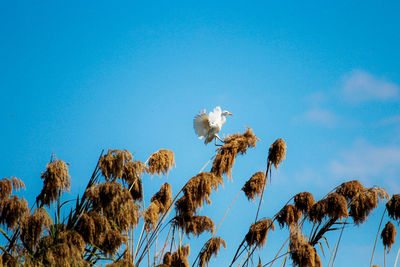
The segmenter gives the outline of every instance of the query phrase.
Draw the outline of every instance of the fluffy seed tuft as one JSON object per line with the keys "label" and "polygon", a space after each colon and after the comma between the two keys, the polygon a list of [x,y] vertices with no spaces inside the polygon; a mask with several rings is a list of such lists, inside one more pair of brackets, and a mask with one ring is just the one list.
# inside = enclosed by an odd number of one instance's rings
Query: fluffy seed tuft
{"label": "fluffy seed tuft", "polygon": [[264,185],[266,182],[266,177],[264,172],[257,172],[246,182],[242,189],[249,201],[250,199],[255,201],[255,196],[261,196]]}
{"label": "fluffy seed tuft", "polygon": [[269,230],[272,228],[273,232],[275,229],[275,227],[272,220],[268,218],[264,218],[252,224],[248,232],[245,237],[245,239],[248,245],[251,246],[255,244],[258,247],[262,247],[264,246],[267,239],[267,235]]}
{"label": "fluffy seed tuft", "polygon": [[268,156],[268,162],[272,163],[275,167],[277,169],[281,162],[285,159],[286,151],[286,144],[282,138],[279,138],[270,146]]}
{"label": "fluffy seed tuft", "polygon": [[389,220],[382,231],[381,236],[383,243],[383,244],[388,250],[387,252],[389,253],[392,246],[395,242],[396,233],[397,233],[395,226],[394,226]]}
{"label": "fluffy seed tuft", "polygon": [[154,153],[149,157],[148,162],[148,171],[151,175],[158,174],[160,177],[162,173],[163,174],[168,175],[169,170],[174,166],[175,166],[175,160],[173,151],[165,149],[160,149],[160,150]]}

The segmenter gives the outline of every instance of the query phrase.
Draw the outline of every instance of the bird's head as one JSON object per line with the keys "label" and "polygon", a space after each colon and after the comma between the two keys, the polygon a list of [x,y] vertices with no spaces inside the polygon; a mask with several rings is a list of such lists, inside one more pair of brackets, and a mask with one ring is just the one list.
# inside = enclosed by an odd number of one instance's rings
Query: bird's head
{"label": "bird's head", "polygon": [[233,116],[233,114],[226,110],[225,109],[222,113],[222,116],[227,116],[228,115]]}

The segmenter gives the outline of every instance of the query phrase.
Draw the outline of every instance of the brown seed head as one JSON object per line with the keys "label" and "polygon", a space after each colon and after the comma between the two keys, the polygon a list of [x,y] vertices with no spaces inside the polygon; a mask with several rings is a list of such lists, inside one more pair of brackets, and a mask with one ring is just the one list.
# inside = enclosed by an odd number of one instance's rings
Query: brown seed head
{"label": "brown seed head", "polygon": [[39,240],[44,230],[49,227],[51,223],[51,219],[45,209],[41,208],[35,210],[32,215],[25,215],[21,221],[21,239],[25,246],[32,250]]}
{"label": "brown seed head", "polygon": [[138,160],[137,160],[133,162],[129,161],[125,163],[124,168],[122,175],[122,179],[124,179],[128,184],[130,183],[131,184],[137,180],[135,179],[140,179],[143,174],[148,171],[146,164]]}
{"label": "brown seed head", "polygon": [[12,197],[3,201],[2,206],[2,211],[0,217],[0,223],[3,224],[7,225],[8,230],[9,229],[15,229],[20,219],[22,219],[29,211],[26,200],[22,198],[22,199],[17,196],[12,196]]}
{"label": "brown seed head", "polygon": [[311,208],[315,203],[315,202],[314,198],[312,194],[308,192],[303,192],[295,195],[294,199],[295,207],[303,212],[303,213],[308,214]]}
{"label": "brown seed head", "polygon": [[392,246],[395,242],[396,233],[397,233],[395,226],[394,226],[389,220],[382,231],[381,236],[383,243],[383,244],[388,250],[387,252],[389,253]]}
{"label": "brown seed head", "polygon": [[225,248],[226,248],[226,242],[220,237],[212,237],[212,238],[208,240],[204,246],[199,254],[199,266],[204,267],[210,260],[213,254],[216,257],[220,249],[221,245]]}
{"label": "brown seed head", "polygon": [[285,224],[290,228],[299,223],[297,222],[301,219],[302,215],[302,211],[298,209],[293,205],[285,205],[278,214],[276,218],[281,228],[283,228]]}
{"label": "brown seed head", "polygon": [[171,205],[172,203],[172,193],[170,184],[166,183],[164,183],[156,194],[152,196],[151,201],[152,202],[154,202],[159,208],[159,212],[161,213],[165,213]]}
{"label": "brown seed head", "polygon": [[107,181],[111,179],[111,180],[115,180],[117,178],[121,178],[124,173],[125,167],[124,169],[125,164],[132,161],[133,157],[131,153],[129,151],[125,150],[113,150],[109,149],[107,154],[102,156],[101,157],[99,161],[99,167],[103,175],[106,179]]}
{"label": "brown seed head", "polygon": [[346,182],[341,184],[335,192],[343,196],[348,200],[352,200],[352,198],[361,193],[364,191],[364,186],[357,180],[351,180],[353,181]]}
{"label": "brown seed head", "polygon": [[190,249],[189,244],[185,244],[187,245],[183,246],[171,255],[171,262],[170,266],[175,267],[188,267],[190,266],[187,259],[190,253]]}
{"label": "brown seed head", "polygon": [[264,172],[257,172],[246,182],[242,189],[249,201],[250,199],[255,200],[255,196],[261,196],[264,185],[266,182],[266,177]]}
{"label": "brown seed head", "polygon": [[327,197],[326,199],[327,203],[327,212],[329,217],[332,218],[337,218],[339,219],[348,217],[348,212],[346,198],[345,200],[344,196],[340,195],[337,193],[330,193]]}
{"label": "brown seed head", "polygon": [[323,221],[322,220],[328,215],[328,204],[326,199],[321,199],[312,206],[309,212],[309,217],[310,221],[315,223],[318,222],[318,223]]}
{"label": "brown seed head", "polygon": [[50,205],[51,202],[57,199],[59,194],[65,191],[69,191],[70,187],[70,176],[68,172],[68,168],[66,163],[60,159],[49,162],[46,167],[46,171],[42,173],[41,177],[44,181],[43,182],[43,187],[41,192],[37,198],[37,201],[43,205]]}
{"label": "brown seed head", "polygon": [[275,167],[277,169],[281,162],[285,159],[286,151],[286,144],[282,138],[279,138],[270,146],[268,156],[268,162],[272,163]]}
{"label": "brown seed head", "polygon": [[163,264],[170,266],[172,262],[172,256],[170,252],[166,252],[164,255],[163,260]]}
{"label": "brown seed head", "polygon": [[165,149],[160,149],[160,150],[154,153],[149,157],[148,162],[148,173],[152,175],[157,174],[161,177],[161,174],[168,175],[169,170],[174,166],[175,166],[175,162],[174,155],[173,151]]}
{"label": "brown seed head", "polygon": [[8,178],[2,178],[4,179],[0,180],[0,200],[3,200],[7,198],[11,195],[12,191],[12,183],[10,179]]}
{"label": "brown seed head", "polygon": [[365,222],[368,216],[373,209],[377,207],[378,203],[378,193],[374,190],[369,189],[365,189],[364,191],[358,194],[354,197],[353,198],[350,204],[350,215],[353,219],[355,223],[355,224],[359,225],[361,223]]}
{"label": "brown seed head", "polygon": [[233,167],[236,157],[238,153],[245,154],[248,148],[256,146],[256,141],[260,141],[253,133],[252,128],[247,128],[246,132],[242,134],[235,134],[231,135],[224,139],[224,145],[217,149],[217,153],[215,157],[211,171],[213,173],[217,176],[221,178],[223,174],[226,174],[228,178],[231,178],[231,171]]}
{"label": "brown seed head", "polygon": [[184,214],[188,213],[192,214],[195,213],[198,208],[202,206],[205,200],[208,204],[212,204],[209,198],[212,192],[212,189],[217,190],[218,186],[222,181],[221,177],[217,177],[214,173],[203,172],[191,178],[185,186],[183,190],[183,195],[176,203],[176,208],[179,214]]}
{"label": "brown seed head", "polygon": [[386,204],[386,208],[390,217],[395,220],[399,220],[400,218],[400,194],[396,194],[392,196],[392,197]]}
{"label": "brown seed head", "polygon": [[115,254],[122,244],[122,243],[126,241],[126,238],[118,231],[113,229],[109,229],[105,234],[104,240],[100,247],[106,254],[111,256]]}
{"label": "brown seed head", "polygon": [[302,235],[297,227],[292,227],[290,234],[290,241],[289,243],[290,255],[293,261],[294,266],[314,267],[318,267],[322,266],[321,261],[314,247],[310,245],[306,238]]}
{"label": "brown seed head", "polygon": [[252,224],[248,232],[245,237],[245,239],[248,245],[251,246],[254,244],[258,247],[260,247],[264,246],[267,239],[267,234],[270,229],[275,230],[275,227],[272,220],[268,218],[264,218]]}
{"label": "brown seed head", "polygon": [[192,234],[194,235],[192,236],[197,236],[206,231],[211,232],[209,233],[214,233],[215,225],[211,218],[207,217],[208,216],[190,215],[179,215],[181,216],[176,216],[174,219],[174,225],[175,225],[183,229],[187,235]]}
{"label": "brown seed head", "polygon": [[154,230],[156,226],[156,224],[159,218],[160,210],[159,206],[156,203],[152,202],[151,202],[147,209],[143,212],[143,217],[146,223],[146,225],[145,225],[147,230]]}

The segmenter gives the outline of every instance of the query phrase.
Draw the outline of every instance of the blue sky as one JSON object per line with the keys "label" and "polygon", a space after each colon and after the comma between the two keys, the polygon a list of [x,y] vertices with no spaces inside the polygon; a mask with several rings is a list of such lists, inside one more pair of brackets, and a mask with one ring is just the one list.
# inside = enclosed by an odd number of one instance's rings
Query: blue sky
{"label": "blue sky", "polygon": [[[20,1],[11,3],[2,2],[0,21],[0,80],[2,96],[0,101],[1,139],[0,169],[2,177],[17,176],[24,180],[28,190],[21,193],[31,202],[40,191],[42,183],[40,176],[52,153],[69,163],[72,182],[71,198],[84,189],[101,150],[111,148],[127,148],[138,159],[145,161],[151,153],[161,148],[173,149],[177,165],[167,178],[145,177],[145,192],[148,201],[164,182],[170,183],[175,193],[190,178],[195,175],[214,153],[215,147],[198,140],[192,128],[192,119],[199,110],[220,105],[234,114],[223,127],[221,136],[244,131],[248,125],[261,140],[255,149],[238,158],[233,171],[233,182],[225,181],[225,186],[212,196],[213,206],[205,206],[201,212],[210,215],[217,224],[232,199],[253,173],[265,169],[268,146],[280,136],[287,142],[287,157],[278,171],[273,171],[272,184],[267,187],[261,213],[265,217],[272,217],[291,196],[298,192],[309,191],[318,199],[345,180],[358,179],[366,186],[381,185],[391,194],[400,193],[400,72],[400,16],[400,4],[395,1],[333,1],[322,3],[318,1],[297,2],[291,1],[220,1],[163,1],[157,2],[113,1]],[[382,204],[363,226],[346,228],[335,266],[367,265],[382,210]],[[249,202],[241,195],[218,233],[229,243],[211,266],[222,266],[229,261],[254,218],[257,204]],[[266,247],[260,254],[263,261],[271,260],[288,233],[284,228],[270,234]],[[191,239],[192,255],[196,255],[200,247],[210,236]],[[383,265],[383,248],[379,242],[376,258],[378,264]],[[392,266],[398,247],[396,243],[388,257],[388,264]],[[329,236],[332,247],[339,236],[335,233]]]}

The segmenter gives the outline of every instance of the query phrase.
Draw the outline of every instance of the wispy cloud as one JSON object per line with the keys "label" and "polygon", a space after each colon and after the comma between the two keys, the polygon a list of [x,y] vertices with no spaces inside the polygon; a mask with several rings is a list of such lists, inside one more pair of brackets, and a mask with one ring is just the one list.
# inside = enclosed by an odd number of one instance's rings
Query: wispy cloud
{"label": "wispy cloud", "polygon": [[360,70],[353,70],[343,78],[342,83],[342,92],[345,98],[350,102],[356,103],[370,101],[385,101],[390,100],[397,99],[399,92],[399,86],[384,79],[375,76],[367,72]]}
{"label": "wispy cloud", "polygon": [[307,111],[303,114],[303,118],[308,121],[327,127],[333,127],[337,122],[339,118],[332,111],[316,107],[311,109]]}
{"label": "wispy cloud", "polygon": [[387,145],[383,146],[377,146],[369,143],[363,140],[357,140],[353,146],[340,152],[338,158],[332,161],[329,166],[330,172],[337,176],[346,177],[350,179],[354,178],[371,183],[380,185],[384,185],[392,187],[390,191],[396,190],[400,190],[400,184],[397,177],[400,170],[400,147]]}
{"label": "wispy cloud", "polygon": [[400,126],[400,115],[393,115],[395,116],[388,117],[383,119],[379,121],[378,125],[381,126],[391,125],[395,124],[395,125],[399,124]]}

